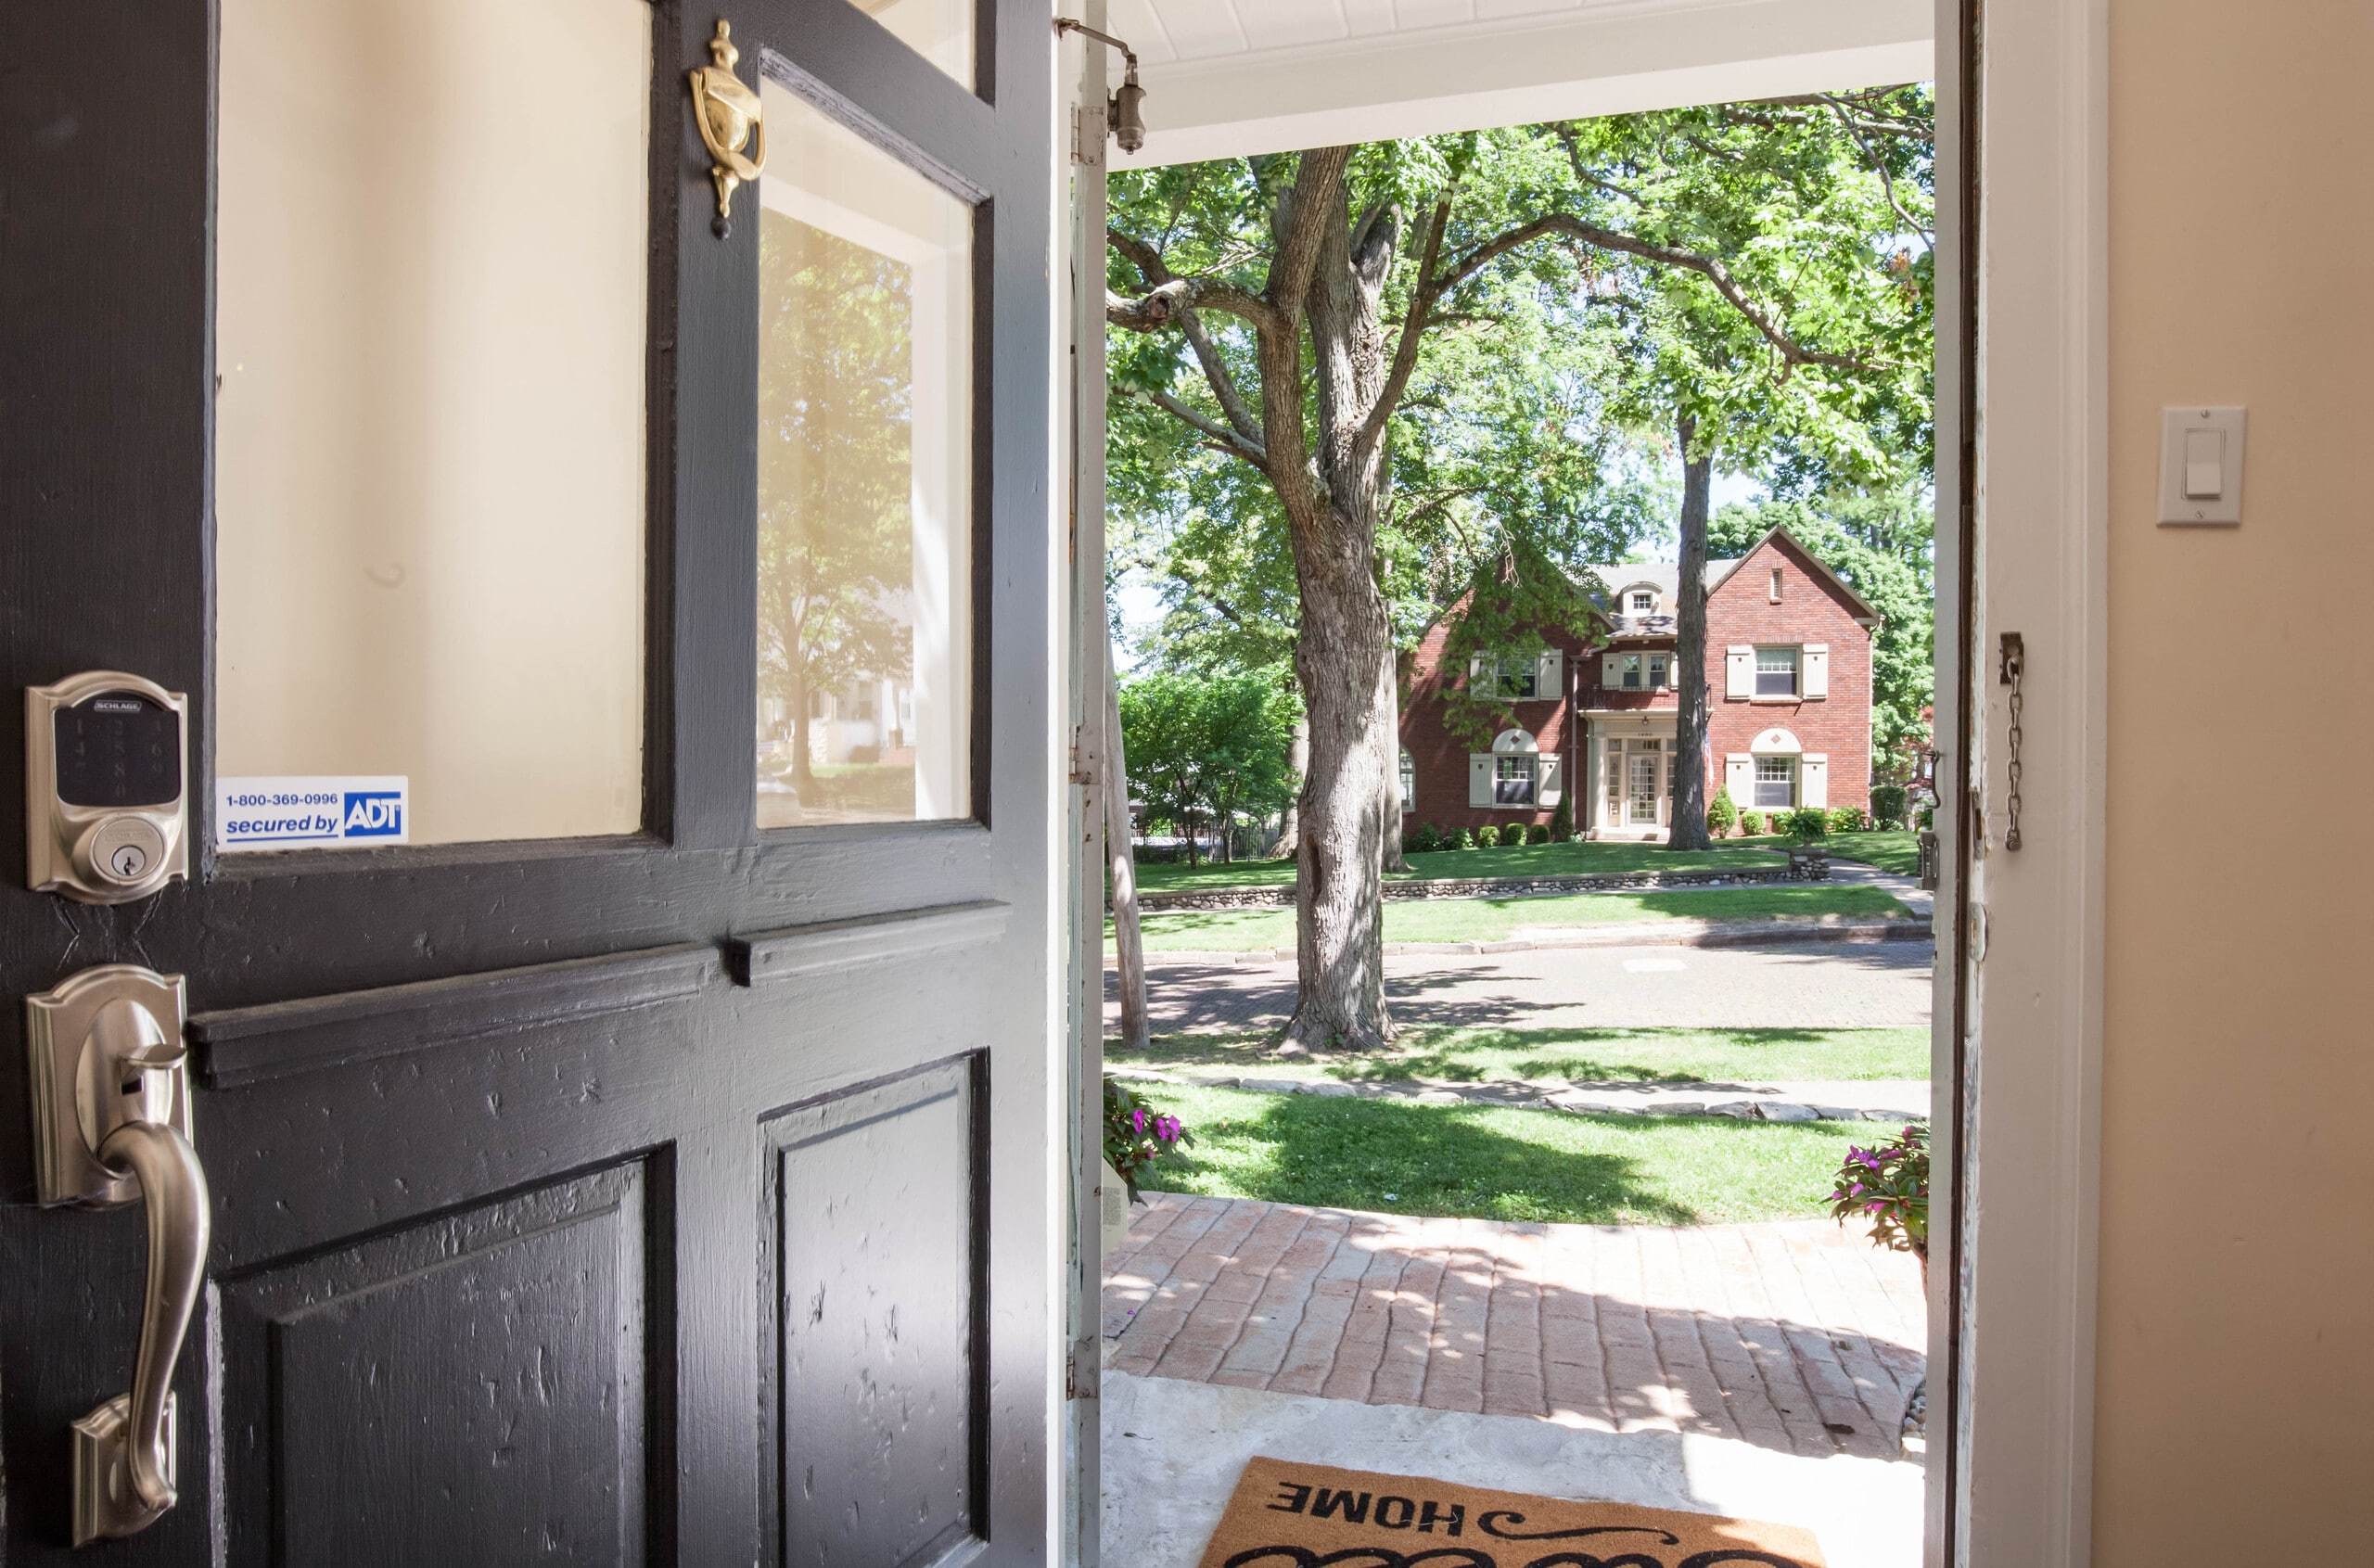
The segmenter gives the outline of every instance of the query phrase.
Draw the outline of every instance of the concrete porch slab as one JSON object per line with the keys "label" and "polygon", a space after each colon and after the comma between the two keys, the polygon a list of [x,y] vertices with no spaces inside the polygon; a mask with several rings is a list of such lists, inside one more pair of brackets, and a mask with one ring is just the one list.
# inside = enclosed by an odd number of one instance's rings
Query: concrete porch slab
{"label": "concrete porch slab", "polygon": [[1916,1568],[1920,1562],[1923,1474],[1919,1463],[1836,1454],[1813,1458],[1691,1432],[1598,1432],[1539,1419],[1388,1406],[1130,1374],[1106,1369],[1103,1386],[1103,1530],[1104,1561],[1153,1568],[1193,1568],[1245,1460],[1258,1454],[1564,1498],[1603,1499],[1801,1524],[1816,1532],[1831,1568]]}

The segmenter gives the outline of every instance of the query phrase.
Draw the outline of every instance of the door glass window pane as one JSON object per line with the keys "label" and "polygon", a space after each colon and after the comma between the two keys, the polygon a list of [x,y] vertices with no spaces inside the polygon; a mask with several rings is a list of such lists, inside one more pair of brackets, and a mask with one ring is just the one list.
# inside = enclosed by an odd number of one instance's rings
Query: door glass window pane
{"label": "door glass window pane", "polygon": [[959,818],[971,814],[972,208],[772,81],[762,87],[771,156],[760,196],[758,814],[760,826]]}
{"label": "door glass window pane", "polygon": [[[976,0],[849,0],[853,5],[968,90],[976,86]],[[772,133],[773,121],[767,121]]]}
{"label": "door glass window pane", "polygon": [[[650,7],[641,0],[223,0],[220,10],[216,454],[218,776],[247,779],[404,777],[414,844],[633,832],[642,821]],[[506,62],[534,61],[531,90]]]}

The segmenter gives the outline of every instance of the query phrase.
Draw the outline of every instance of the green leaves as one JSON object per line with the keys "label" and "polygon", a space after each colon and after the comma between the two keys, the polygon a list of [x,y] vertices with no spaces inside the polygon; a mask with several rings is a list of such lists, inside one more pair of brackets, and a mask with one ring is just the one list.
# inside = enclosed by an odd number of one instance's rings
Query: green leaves
{"label": "green leaves", "polygon": [[1191,833],[1198,822],[1223,829],[1233,812],[1269,813],[1283,807],[1293,791],[1290,747],[1299,708],[1274,670],[1202,678],[1166,670],[1126,682],[1117,694],[1131,787],[1154,814]]}

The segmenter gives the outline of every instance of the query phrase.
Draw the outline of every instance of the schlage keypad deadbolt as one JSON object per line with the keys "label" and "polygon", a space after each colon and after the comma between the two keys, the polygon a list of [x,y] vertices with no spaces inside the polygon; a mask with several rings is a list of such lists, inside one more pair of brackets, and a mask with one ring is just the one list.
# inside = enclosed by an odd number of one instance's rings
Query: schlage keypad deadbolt
{"label": "schlage keypad deadbolt", "polygon": [[90,671],[26,691],[27,850],[29,885],[87,903],[113,904],[147,897],[187,874],[187,698],[146,679],[119,671]]}

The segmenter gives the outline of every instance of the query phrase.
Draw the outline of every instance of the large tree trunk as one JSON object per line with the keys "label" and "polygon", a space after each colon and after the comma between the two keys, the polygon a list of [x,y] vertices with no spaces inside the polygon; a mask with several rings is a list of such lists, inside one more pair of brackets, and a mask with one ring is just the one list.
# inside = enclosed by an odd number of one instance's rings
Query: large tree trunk
{"label": "large tree trunk", "polygon": [[1387,873],[1408,873],[1410,869],[1403,854],[1402,829],[1404,807],[1399,785],[1398,700],[1399,696],[1398,661],[1387,628],[1379,703],[1386,716],[1388,728],[1383,829],[1384,840],[1382,870]]}
{"label": "large tree trunk", "polygon": [[1272,852],[1276,858],[1292,859],[1298,853],[1300,797],[1308,774],[1310,752],[1310,731],[1307,706],[1295,723],[1290,756],[1292,792],[1284,814],[1278,841]]}
{"label": "large tree trunk", "polygon": [[1103,708],[1107,773],[1104,794],[1104,830],[1117,961],[1121,1049],[1126,1052],[1143,1052],[1150,1044],[1144,958],[1132,852],[1132,825],[1129,804],[1129,780],[1123,733],[1118,713],[1117,664],[1108,655]]}
{"label": "large tree trunk", "polygon": [[1318,529],[1297,531],[1295,553],[1303,623],[1295,657],[1311,732],[1309,767],[1302,793],[1298,855],[1297,1005],[1282,1041],[1282,1052],[1379,1049],[1392,1039],[1383,988],[1381,889],[1385,809],[1393,764],[1392,711],[1378,677],[1390,643],[1386,607],[1372,575],[1368,544],[1374,532],[1352,521],[1330,516]]}
{"label": "large tree trunk", "polygon": [[1677,747],[1673,764],[1673,821],[1667,843],[1674,849],[1704,849],[1711,847],[1706,817],[1707,794],[1705,785],[1708,704],[1705,583],[1711,487],[1712,442],[1702,448],[1696,438],[1695,422],[1685,414],[1678,424],[1684,466],[1679,531],[1676,678],[1678,692]]}

